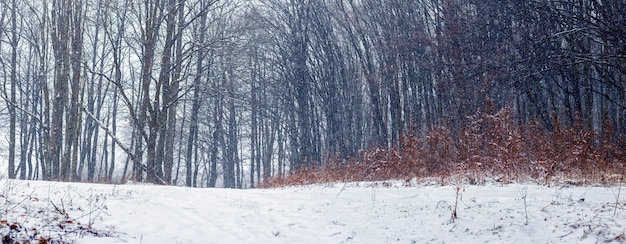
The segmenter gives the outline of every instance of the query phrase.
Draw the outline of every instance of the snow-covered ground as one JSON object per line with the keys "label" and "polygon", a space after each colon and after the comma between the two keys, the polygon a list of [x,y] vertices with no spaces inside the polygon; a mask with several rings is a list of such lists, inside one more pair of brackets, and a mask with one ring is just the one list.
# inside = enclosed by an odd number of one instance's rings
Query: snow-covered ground
{"label": "snow-covered ground", "polygon": [[[456,186],[419,185],[406,187],[401,183],[343,183],[275,189],[201,189],[167,186],[139,185],[110,185],[0,180],[0,235],[16,238],[35,238],[42,235],[52,239],[78,243],[462,243],[569,243],[626,242],[626,208],[623,188],[618,201],[618,187],[549,187],[533,185],[514,185],[460,186],[458,197]],[[457,219],[451,219],[457,201]]]}

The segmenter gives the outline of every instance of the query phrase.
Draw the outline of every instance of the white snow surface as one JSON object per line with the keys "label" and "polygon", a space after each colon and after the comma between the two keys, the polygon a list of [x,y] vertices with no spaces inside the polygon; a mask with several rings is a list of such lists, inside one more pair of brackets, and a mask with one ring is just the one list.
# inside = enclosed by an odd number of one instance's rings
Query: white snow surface
{"label": "white snow surface", "polygon": [[[339,183],[271,189],[205,189],[137,184],[113,185],[32,181],[0,180],[0,221],[0,236],[37,239],[39,235],[69,243],[567,243],[626,242],[626,209],[624,189],[618,187],[548,186],[518,184],[475,186],[461,184],[457,200],[457,186],[443,186],[394,182]],[[456,201],[457,219],[451,219]]]}

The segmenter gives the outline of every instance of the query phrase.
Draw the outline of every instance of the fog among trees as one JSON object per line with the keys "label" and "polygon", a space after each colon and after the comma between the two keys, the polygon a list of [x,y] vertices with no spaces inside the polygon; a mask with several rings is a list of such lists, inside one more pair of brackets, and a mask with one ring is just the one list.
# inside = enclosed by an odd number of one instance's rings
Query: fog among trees
{"label": "fog among trees", "polygon": [[607,137],[619,140],[626,136],[626,0],[584,0],[476,1],[446,0],[259,0],[255,1],[185,0],[5,0],[0,3],[0,78],[1,82],[0,129],[7,143],[0,143],[0,157],[7,162],[9,178],[69,181],[108,182],[140,181],[197,187],[253,188],[270,177],[282,177],[299,168],[325,165],[330,161],[342,163],[363,157],[363,150],[399,148],[405,136],[427,137],[429,132],[445,127],[454,139],[461,136],[476,114],[507,109],[517,124],[535,123],[546,134],[576,124],[582,130],[595,132],[591,144],[601,148]]}

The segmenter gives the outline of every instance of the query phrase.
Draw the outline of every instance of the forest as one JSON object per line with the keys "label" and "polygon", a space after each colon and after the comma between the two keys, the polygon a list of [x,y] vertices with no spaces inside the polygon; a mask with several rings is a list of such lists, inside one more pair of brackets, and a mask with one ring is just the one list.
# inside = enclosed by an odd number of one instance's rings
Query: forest
{"label": "forest", "polygon": [[201,187],[251,188],[292,175],[301,179],[320,177],[308,169],[319,169],[335,179],[438,176],[472,172],[469,181],[480,181],[479,175],[508,175],[504,181],[528,178],[535,179],[569,175],[606,181],[612,174],[626,174],[626,3],[622,0],[464,0],[229,0],[2,0],[0,11],[0,108],[1,134],[6,142],[0,143],[0,158],[9,178],[110,183],[130,181]]}

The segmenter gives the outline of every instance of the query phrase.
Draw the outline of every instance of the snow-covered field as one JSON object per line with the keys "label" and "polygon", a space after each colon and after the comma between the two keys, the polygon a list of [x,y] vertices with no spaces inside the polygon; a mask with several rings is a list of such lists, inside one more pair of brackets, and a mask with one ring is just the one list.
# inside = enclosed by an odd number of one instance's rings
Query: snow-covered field
{"label": "snow-covered field", "polygon": [[[79,243],[462,243],[567,243],[626,242],[626,208],[623,188],[618,201],[619,187],[549,187],[533,185],[514,185],[461,186],[457,197],[457,186],[417,185],[407,187],[400,183],[343,183],[275,189],[200,189],[166,186],[140,185],[110,185],[0,180],[0,234],[15,239],[35,239],[42,235],[54,240]],[[457,201],[457,219],[451,219]]]}

